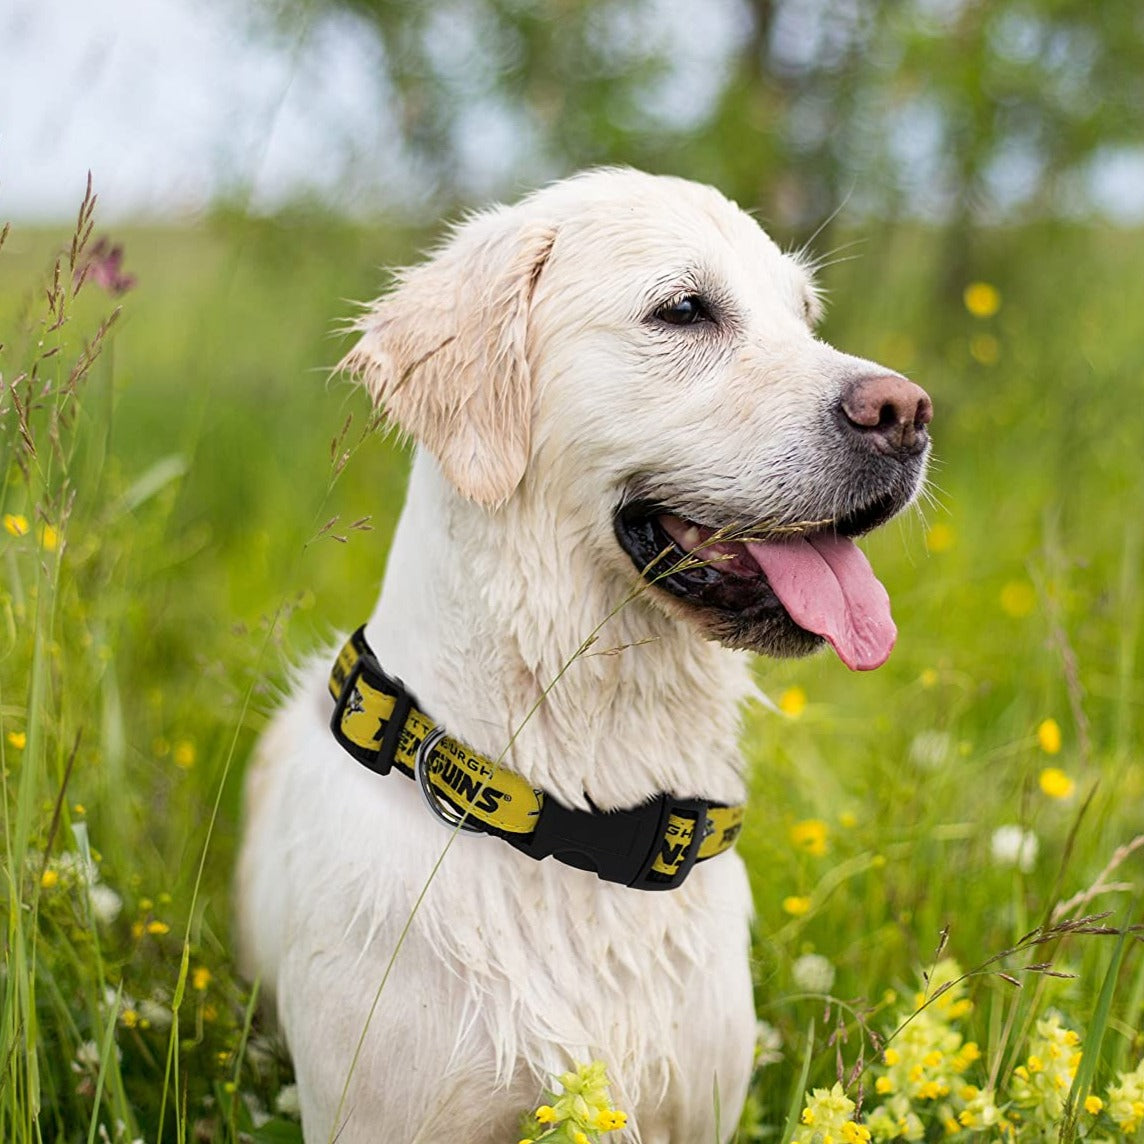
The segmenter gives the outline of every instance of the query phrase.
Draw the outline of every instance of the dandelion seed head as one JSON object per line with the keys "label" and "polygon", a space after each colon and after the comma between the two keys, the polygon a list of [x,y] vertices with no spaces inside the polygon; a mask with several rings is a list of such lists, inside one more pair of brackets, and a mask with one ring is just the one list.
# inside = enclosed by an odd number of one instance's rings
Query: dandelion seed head
{"label": "dandelion seed head", "polygon": [[836,974],[835,968],[829,959],[819,954],[807,953],[797,958],[792,967],[792,979],[797,988],[805,992],[827,994],[833,986]]}
{"label": "dandelion seed head", "polygon": [[109,925],[116,920],[122,909],[123,904],[122,899],[116,891],[102,882],[97,882],[89,888],[92,911],[97,920],[105,925]]}

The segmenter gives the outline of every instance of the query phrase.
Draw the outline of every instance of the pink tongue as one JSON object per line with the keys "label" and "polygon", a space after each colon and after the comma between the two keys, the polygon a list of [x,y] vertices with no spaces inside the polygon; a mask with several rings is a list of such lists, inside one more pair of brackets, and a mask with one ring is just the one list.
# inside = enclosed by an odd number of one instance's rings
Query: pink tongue
{"label": "pink tongue", "polygon": [[797,625],[827,639],[842,661],[853,670],[870,670],[881,666],[889,656],[897,636],[887,592],[875,575],[865,555],[847,538],[827,534],[767,543],[748,543],[746,547],[765,574],[779,599]]}

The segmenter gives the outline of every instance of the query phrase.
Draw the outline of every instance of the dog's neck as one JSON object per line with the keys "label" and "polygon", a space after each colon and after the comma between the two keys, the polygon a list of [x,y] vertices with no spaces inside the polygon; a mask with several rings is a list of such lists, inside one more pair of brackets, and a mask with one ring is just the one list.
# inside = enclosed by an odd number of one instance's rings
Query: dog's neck
{"label": "dog's neck", "polygon": [[642,595],[624,604],[638,582],[618,564],[609,572],[580,526],[547,505],[545,490],[523,486],[506,505],[492,513],[463,499],[444,481],[431,458],[419,452],[391,550],[381,598],[365,632],[385,670],[402,678],[429,715],[492,759],[504,755],[504,763],[569,805],[586,806],[586,796],[602,809],[636,805],[659,791],[731,803],[744,797],[737,744],[739,703],[752,690],[745,656],[712,644]]}

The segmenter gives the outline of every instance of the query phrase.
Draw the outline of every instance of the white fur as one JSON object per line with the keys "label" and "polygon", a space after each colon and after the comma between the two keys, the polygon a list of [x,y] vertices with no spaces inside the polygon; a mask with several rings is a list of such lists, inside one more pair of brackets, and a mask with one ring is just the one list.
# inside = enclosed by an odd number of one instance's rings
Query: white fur
{"label": "white fur", "polygon": [[[347,362],[420,447],[368,639],[386,670],[403,678],[430,715],[492,758],[520,730],[505,763],[570,806],[630,807],[663,790],[733,803],[745,797],[737,741],[739,703],[751,691],[745,655],[708,641],[665,595],[647,591],[607,620],[590,652],[574,662],[528,722],[527,713],[588,636],[632,590],[637,575],[612,533],[612,514],[629,480],[663,472],[697,504],[725,503],[748,519],[815,519],[848,503],[848,475],[833,461],[823,418],[847,372],[869,365],[835,352],[812,335],[816,304],[806,273],[737,208],[708,187],[627,171],[597,171],[465,222],[435,259],[411,271],[361,320],[362,340]],[[491,837],[457,836],[434,878],[430,876],[450,836],[429,814],[408,778],[372,776],[331,739],[325,658],[313,665],[262,741],[248,779],[246,827],[238,878],[242,963],[272,997],[296,1066],[306,1140],[512,1143],[519,1111],[535,1104],[548,1077],[576,1060],[604,1059],[630,1126],[622,1138],[649,1144],[714,1142],[716,1086],[724,1138],[733,1131],[750,1076],[755,1029],[748,955],[749,889],[736,852],[704,862],[676,892],[645,894],[547,860],[537,863]],[[646,316],[674,294],[715,290],[733,313],[732,334],[663,327]],[[363,1029],[365,1039],[343,1103],[342,1090]]]}

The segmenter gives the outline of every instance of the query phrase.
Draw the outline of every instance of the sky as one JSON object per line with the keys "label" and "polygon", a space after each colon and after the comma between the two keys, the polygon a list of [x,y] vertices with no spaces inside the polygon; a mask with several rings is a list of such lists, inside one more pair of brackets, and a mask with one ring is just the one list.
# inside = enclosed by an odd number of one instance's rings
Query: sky
{"label": "sky", "polygon": [[[311,195],[349,210],[415,205],[425,192],[398,145],[384,85],[380,46],[366,27],[344,15],[308,27],[304,36],[252,25],[253,0],[0,0],[0,218],[21,221],[62,221],[74,216],[90,169],[103,218],[190,218],[220,197],[259,211]],[[475,201],[506,185],[506,171],[533,178],[519,131],[483,112],[462,133],[460,154]],[[1085,193],[1110,222],[1144,224],[1144,147],[1109,153],[1093,166]],[[730,49],[725,36],[706,34],[683,43],[677,78],[698,99],[703,77],[718,74],[719,54]],[[925,172],[925,131],[914,142],[903,132],[903,168]],[[1019,200],[1024,174],[1018,156],[999,174]],[[734,3],[707,8],[709,14],[733,12]],[[727,18],[724,32],[734,34],[734,20]],[[671,0],[658,6],[677,15]]]}
{"label": "sky", "polygon": [[[362,28],[347,19],[327,22],[301,40],[282,34],[248,35],[251,5],[227,0],[8,0],[0,5],[0,215],[10,219],[51,220],[73,216],[91,170],[103,217],[192,215],[218,196],[238,197],[260,208],[311,191],[345,200],[378,187],[395,195],[408,192],[394,173],[399,162],[379,85],[376,41]],[[348,176],[346,157],[352,154],[357,168]]]}

